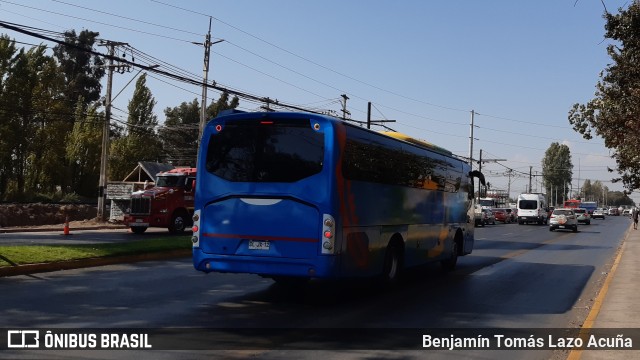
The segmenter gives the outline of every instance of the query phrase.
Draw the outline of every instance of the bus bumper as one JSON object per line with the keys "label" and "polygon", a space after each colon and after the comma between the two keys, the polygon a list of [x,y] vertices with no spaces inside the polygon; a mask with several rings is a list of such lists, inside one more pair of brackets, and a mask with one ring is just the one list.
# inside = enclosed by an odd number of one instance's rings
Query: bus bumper
{"label": "bus bumper", "polygon": [[211,272],[232,273],[247,273],[265,276],[288,276],[314,278],[333,278],[339,276],[338,256],[329,255],[320,255],[313,259],[278,258],[268,257],[257,257],[233,255],[221,255],[205,253],[199,248],[193,248],[193,263],[196,270],[202,271],[207,273]]}

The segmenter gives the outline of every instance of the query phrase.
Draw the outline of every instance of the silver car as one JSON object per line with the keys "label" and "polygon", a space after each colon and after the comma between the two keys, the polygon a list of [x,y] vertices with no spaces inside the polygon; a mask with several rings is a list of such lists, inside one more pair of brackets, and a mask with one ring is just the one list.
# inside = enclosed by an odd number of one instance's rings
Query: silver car
{"label": "silver car", "polygon": [[578,228],[578,220],[573,208],[558,208],[553,211],[549,220],[549,231],[553,231],[557,229],[570,229],[574,232],[577,232]]}

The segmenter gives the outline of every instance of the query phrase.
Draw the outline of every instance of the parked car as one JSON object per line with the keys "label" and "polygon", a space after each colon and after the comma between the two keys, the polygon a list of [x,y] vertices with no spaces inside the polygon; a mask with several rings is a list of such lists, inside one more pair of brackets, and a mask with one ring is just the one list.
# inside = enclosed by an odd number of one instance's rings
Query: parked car
{"label": "parked car", "polygon": [[631,217],[632,213],[631,214],[631,209],[624,209],[622,213],[623,216],[627,216]]}
{"label": "parked car", "polygon": [[490,224],[495,225],[496,218],[495,217],[493,213],[490,209],[482,209],[482,213],[483,219],[484,224]]}
{"label": "parked car", "polygon": [[573,210],[576,215],[578,223],[584,223],[588,225],[590,225],[591,216],[589,214],[587,209],[583,208],[577,208]]}
{"label": "parked car", "polygon": [[574,209],[568,208],[555,208],[549,220],[549,231],[553,231],[557,229],[570,229],[574,232],[577,232],[578,228],[578,223],[576,214],[574,213]]}
{"label": "parked car", "polygon": [[492,209],[492,211],[494,215],[496,221],[499,221],[505,223],[510,223],[511,221],[511,216],[508,214],[507,209],[501,208],[495,208],[497,209]]}
{"label": "parked car", "polygon": [[605,218],[605,213],[603,209],[597,209],[593,211],[592,219],[600,218],[604,220]]}

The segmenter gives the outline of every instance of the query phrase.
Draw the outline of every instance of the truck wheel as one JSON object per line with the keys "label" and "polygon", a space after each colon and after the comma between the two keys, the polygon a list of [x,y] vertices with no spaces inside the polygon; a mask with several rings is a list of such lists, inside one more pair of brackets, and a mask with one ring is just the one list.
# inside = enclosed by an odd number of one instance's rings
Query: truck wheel
{"label": "truck wheel", "polygon": [[176,212],[173,216],[168,228],[169,232],[174,233],[180,233],[184,231],[186,227],[187,220],[186,218],[186,214],[183,212]]}
{"label": "truck wheel", "polygon": [[136,234],[143,234],[147,229],[147,227],[141,227],[135,226],[137,227],[130,227],[131,231]]}

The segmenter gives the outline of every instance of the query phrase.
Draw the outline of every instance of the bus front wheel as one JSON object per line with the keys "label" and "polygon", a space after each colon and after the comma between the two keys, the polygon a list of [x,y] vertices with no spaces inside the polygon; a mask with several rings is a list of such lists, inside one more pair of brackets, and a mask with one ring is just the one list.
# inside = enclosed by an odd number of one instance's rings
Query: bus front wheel
{"label": "bus front wheel", "polygon": [[441,265],[443,270],[448,271],[452,271],[456,268],[458,258],[459,246],[457,239],[453,241],[451,256],[447,259],[441,261]]}

